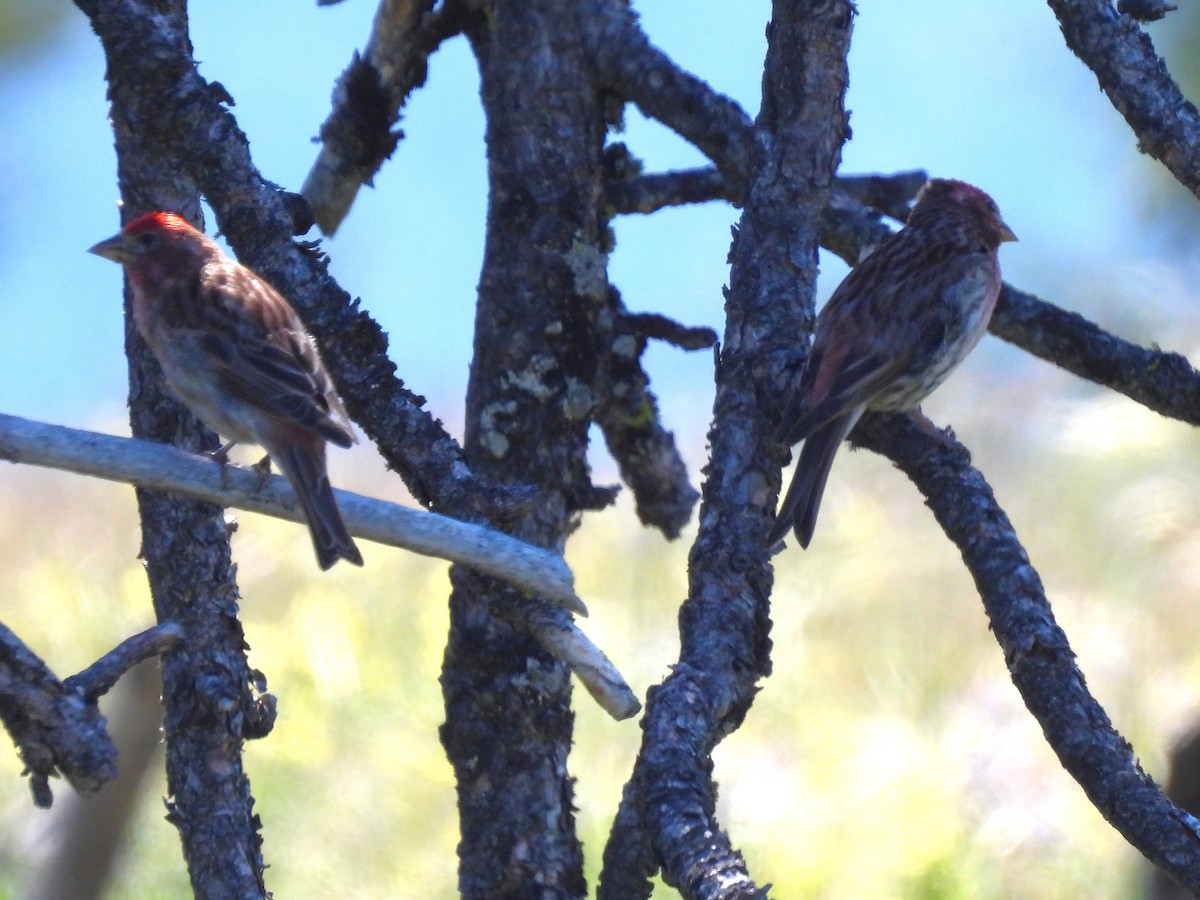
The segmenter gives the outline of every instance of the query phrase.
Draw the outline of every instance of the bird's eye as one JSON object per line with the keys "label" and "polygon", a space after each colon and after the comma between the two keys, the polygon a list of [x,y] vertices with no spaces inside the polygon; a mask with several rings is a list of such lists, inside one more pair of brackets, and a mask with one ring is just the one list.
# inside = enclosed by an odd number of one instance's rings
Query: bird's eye
{"label": "bird's eye", "polygon": [[157,239],[156,235],[151,232],[143,232],[136,237],[138,245],[141,250],[148,250],[155,246]]}

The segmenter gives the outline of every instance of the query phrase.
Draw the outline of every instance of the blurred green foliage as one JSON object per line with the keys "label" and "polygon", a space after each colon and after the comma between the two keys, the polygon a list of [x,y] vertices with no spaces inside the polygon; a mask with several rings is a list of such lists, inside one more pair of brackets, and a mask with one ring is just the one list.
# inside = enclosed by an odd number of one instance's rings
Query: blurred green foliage
{"label": "blurred green foliage", "polygon": [[[840,898],[1126,898],[1142,876],[1138,856],[1102,819],[1059,765],[1012,687],[969,578],[908,482],[875,456],[847,452],[835,468],[816,541],[807,554],[791,548],[779,557],[773,611],[774,668],[743,728],[715,750],[720,818],[761,882],[773,882],[778,896]],[[317,573],[303,528],[245,515],[235,539],[251,665],[264,671],[280,705],[275,733],[246,747],[246,763],[264,825],[268,886],[281,898],[427,898],[455,896],[455,789],[436,734],[443,715],[438,679],[446,623],[446,564],[379,547],[365,545],[366,568]],[[1200,482],[1195,435],[1121,400],[1058,381],[1055,392],[967,373],[930,411],[935,421],[953,421],[1016,522],[1094,691],[1159,779],[1165,750],[1196,713],[1200,658],[1194,639],[1200,572]],[[149,602],[139,565],[132,491],[60,473],[10,467],[0,482],[0,585],[5,621],[65,677],[149,622]],[[676,610],[685,593],[687,538],[672,544],[643,531],[624,505],[587,518],[568,555],[593,616],[582,624],[643,696],[677,658]],[[636,722],[611,722],[580,689],[573,759],[580,827],[593,886],[608,829],[641,737]],[[111,897],[185,897],[188,885],[174,830],[163,820],[161,773],[155,773]],[[0,754],[0,894],[11,897],[36,865],[40,831],[55,814],[34,810],[14,753]],[[1019,429],[994,411],[1024,408]],[[971,399],[990,390],[987,408]]]}

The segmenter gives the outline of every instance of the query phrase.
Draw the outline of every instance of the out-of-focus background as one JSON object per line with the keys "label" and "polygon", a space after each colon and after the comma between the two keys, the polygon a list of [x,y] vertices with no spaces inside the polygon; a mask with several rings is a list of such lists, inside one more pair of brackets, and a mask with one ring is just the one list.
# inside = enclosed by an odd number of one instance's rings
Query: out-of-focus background
{"label": "out-of-focus background", "polygon": [[[1137,896],[1140,862],[1061,769],[1012,687],[968,576],[908,482],[879,458],[846,452],[835,468],[814,547],[779,557],[774,608],[775,667],[744,727],[715,751],[722,819],[758,877],[784,896],[944,898],[1112,898]],[[1126,337],[1194,356],[1200,340],[1197,202],[1145,156],[1041,6],[920,1],[861,5],[851,59],[851,128],[844,172],[924,169],[984,186],[1022,240],[1000,254],[1007,279]],[[251,664],[265,672],[281,706],[275,733],[247,747],[247,765],[264,825],[268,884],[280,897],[453,897],[456,827],[452,779],[436,736],[443,715],[437,679],[446,624],[446,565],[366,544],[366,568],[316,572],[307,537],[299,527],[244,515],[235,541]],[[1193,432],[990,340],[925,407],[935,422],[953,424],[1016,523],[1094,690],[1153,775],[1163,778],[1166,752],[1200,711],[1200,444]],[[83,251],[120,224],[100,46],[77,9],[51,0],[0,0],[0,412],[119,433],[126,432],[119,269]],[[335,276],[386,328],[401,376],[459,434],[486,197],[477,72],[461,38],[444,46],[403,116],[406,138],[327,249]],[[0,467],[0,617],[65,677],[151,621],[131,490],[62,473]],[[313,159],[332,84],[366,36],[376,4],[354,0],[331,6],[209,0],[192,8],[193,40],[202,75],[227,87],[261,172],[297,191]],[[583,624],[640,693],[661,679],[677,656],[676,607],[685,595],[688,535],[673,544],[642,530],[627,504],[587,517],[568,553],[593,616]],[[611,274],[630,306],[720,328],[732,207],[715,204],[619,221]],[[636,2],[649,35],[680,63],[755,112],[769,3]],[[573,765],[591,878],[641,734],[634,722],[610,722],[581,691]],[[60,783],[54,813],[34,810],[15,753],[0,753],[0,896],[22,896],[72,796]],[[161,763],[154,764],[111,897],[176,897],[188,892],[174,829],[163,820]],[[646,364],[698,482],[711,403],[711,356],[653,347]],[[1200,94],[1200,17],[1193,6],[1148,29],[1187,93]],[[700,164],[699,153],[630,109],[623,139],[651,170]],[[406,494],[367,447],[333,457],[338,485],[395,500]],[[825,257],[821,291],[828,295],[846,268]],[[616,480],[597,440],[597,479]]]}

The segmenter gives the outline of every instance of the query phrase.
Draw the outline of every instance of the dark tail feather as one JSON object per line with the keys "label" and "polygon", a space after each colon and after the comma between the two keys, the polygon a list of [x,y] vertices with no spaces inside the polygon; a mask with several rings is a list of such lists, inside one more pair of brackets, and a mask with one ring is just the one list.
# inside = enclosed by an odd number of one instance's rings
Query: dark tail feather
{"label": "dark tail feather", "polygon": [[861,410],[853,411],[830,421],[808,436],[804,442],[794,476],[780,507],[775,521],[767,540],[767,547],[773,547],[793,529],[802,548],[807,548],[812,539],[823,493],[837,450],[860,416]]}
{"label": "dark tail feather", "polygon": [[323,438],[317,438],[319,444],[304,446],[294,443],[281,453],[272,455],[291,484],[305,515],[320,568],[326,571],[341,558],[362,567],[363,560],[344,523],[334,497],[325,464],[325,443]]}

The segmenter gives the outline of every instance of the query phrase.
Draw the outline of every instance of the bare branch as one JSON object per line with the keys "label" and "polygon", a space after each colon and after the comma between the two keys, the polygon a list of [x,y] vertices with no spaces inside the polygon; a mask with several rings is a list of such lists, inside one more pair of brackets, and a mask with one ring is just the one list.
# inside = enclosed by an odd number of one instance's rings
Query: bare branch
{"label": "bare branch", "polygon": [[668,538],[676,538],[689,520],[699,494],[690,483],[687,468],[677,448],[674,436],[660,420],[657,398],[650,389],[650,379],[640,363],[649,337],[655,337],[685,349],[704,349],[716,343],[716,333],[707,328],[688,328],[659,315],[627,313],[617,289],[609,287],[608,294],[613,313],[611,330],[605,332],[606,352],[601,355],[596,387],[598,397],[594,415],[624,481],[632,490],[640,522],[658,528]]}
{"label": "bare branch", "polygon": [[[177,828],[194,891],[209,896],[266,897],[262,843],[242,756],[243,742],[263,723],[262,701],[254,696],[237,605],[238,592],[223,513],[214,505],[140,489],[136,492],[142,527],[141,549],[157,620],[178,622],[189,640],[162,660],[168,818]],[[210,85],[197,77],[184,0],[77,0],[103,45],[124,217],[166,207],[198,222],[200,203],[197,173],[184,170],[189,148],[180,146],[182,136],[228,164],[212,175],[234,220],[251,212],[260,192],[271,205],[272,227],[285,243],[295,224],[294,206],[260,180],[238,183],[235,163],[214,147],[245,149],[246,139],[220,105],[229,95],[218,85]],[[136,437],[177,443],[195,450],[212,447],[216,437],[167,393],[159,366],[133,326],[126,292],[126,349],[129,362],[131,431]],[[216,111],[210,122],[202,122],[208,110]]]}
{"label": "bare branch", "polygon": [[[648,214],[666,207],[723,200],[740,207],[744,198],[737,182],[713,166],[654,174],[611,177],[606,186],[605,202],[613,214]],[[839,176],[836,181],[837,189],[830,201],[836,205],[839,197],[850,199],[864,209],[868,207],[878,210],[899,221],[906,220],[913,199],[929,176],[922,170],[884,175],[878,174]]]}
{"label": "bare branch", "polygon": [[742,194],[749,167],[751,144],[750,118],[734,100],[717,92],[701,79],[681,69],[662,51],[653,45],[642,30],[628,4],[614,0],[586,0],[581,13],[588,50],[597,73],[623,98],[634,102],[645,115],[661,122],[692,143],[714,162],[728,178],[734,179]]}
{"label": "bare branch", "polygon": [[940,442],[928,434],[910,416],[868,414],[851,435],[855,442],[887,456],[915,482],[947,536],[956,544],[974,581],[1016,687],[1066,770],[1075,778],[1104,817],[1135,847],[1195,893],[1200,891],[1200,822],[1169,802],[1140,767],[1130,745],[1114,729],[1103,709],[1090,694],[1064,633],[1057,624],[1039,578],[983,476],[969,465],[969,454],[949,437]]}
{"label": "bare branch", "polygon": [[1143,347],[1111,334],[1078,314],[1066,310],[1005,284],[989,329],[995,335],[1078,376],[1121,393],[1148,408],[1165,416],[1200,426],[1200,374],[1182,354]]}
{"label": "bare branch", "polygon": [[[0,459],[55,468],[175,493],[221,506],[230,506],[296,522],[304,521],[290,486],[282,476],[267,476],[169,446],[43,424],[0,413]],[[587,609],[574,593],[573,575],[561,557],[498,532],[431,513],[418,511],[340,490],[334,492],[350,532],[365,539],[469,565],[560,604],[583,616]]]}
{"label": "bare branch", "polygon": [[1058,19],[1068,46],[1095,74],[1101,87],[1137,137],[1139,149],[1163,163],[1181,184],[1200,197],[1200,114],[1194,104],[1186,99],[1155,51],[1151,40],[1133,17],[1119,13],[1109,0],[1047,0]]}
{"label": "bare branch", "polygon": [[667,207],[722,200],[735,204],[741,204],[744,191],[735,180],[728,178],[717,168],[708,167],[646,175],[626,180],[611,180],[606,185],[605,202],[613,214],[648,214]]}
{"label": "bare branch", "polygon": [[181,632],[177,626],[160,626],[129,639],[81,674],[60,682],[43,662],[12,632],[0,623],[0,719],[20,751],[36,805],[48,809],[53,801],[48,779],[60,771],[79,793],[92,793],[116,776],[116,752],[96,703],[97,697],[111,686],[121,674],[137,662],[178,645]]}
{"label": "bare branch", "polygon": [[655,339],[687,351],[710,349],[717,344],[717,333],[707,326],[686,326],[660,314],[652,313],[625,313],[622,317],[624,327],[632,334],[642,338]]}
{"label": "bare branch", "polygon": [[[0,459],[57,468],[171,492],[223,506],[231,506],[292,521],[303,521],[287,480],[213,461],[169,446],[47,425],[0,414]],[[565,609],[586,616],[588,612],[573,590],[574,576],[560,556],[494,530],[342,491],[334,491],[350,531],[358,537],[467,565],[506,581],[533,595],[562,604]],[[550,653],[570,667],[604,710],[619,720],[635,714],[641,705],[611,661],[567,618],[559,622],[548,609],[521,599],[521,610],[504,616],[532,633]],[[174,640],[175,629],[164,625],[127,642],[84,673],[74,677],[73,686],[87,698],[103,693],[120,672]]]}
{"label": "bare branch", "polygon": [[598,895],[602,900],[648,897],[653,866],[661,866],[664,880],[689,897],[751,897],[763,895],[716,819],[710,753],[718,741],[740,725],[754,699],[756,681],[770,672],[768,606],[772,573],[763,540],[772,517],[767,505],[779,487],[769,408],[779,401],[788,361],[803,356],[803,322],[812,315],[817,269],[817,231],[846,133],[844,97],[852,6],[842,2],[799,3],[775,0],[770,28],[759,139],[754,142],[753,177],[734,242],[725,335],[721,354],[699,533],[689,559],[689,596],[680,612],[681,658],[666,681],[648,694],[642,746],[616,821],[642,823],[632,834],[651,846],[635,847],[629,835],[611,835]]}
{"label": "bare branch", "polygon": [[575,674],[599,706],[613,718],[619,721],[635,716],[642,708],[635,694],[609,659],[578,627],[565,611],[545,604],[532,602],[507,592],[506,602],[491,606],[497,616],[536,638],[540,645]]}
{"label": "bare branch", "polygon": [[820,224],[820,246],[838,256],[850,266],[856,265],[866,252],[892,233],[892,229],[883,223],[883,213],[861,203],[845,192],[835,189],[830,192],[828,204],[822,213]]}
{"label": "bare branch", "polygon": [[841,175],[836,182],[838,190],[861,204],[881,211],[898,221],[906,221],[912,205],[912,201],[928,179],[928,174],[923,169],[889,174]]}
{"label": "bare branch", "polygon": [[360,186],[371,185],[374,176],[394,150],[403,134],[391,130],[408,95],[425,82],[428,58],[444,40],[460,32],[461,5],[449,1],[434,11],[435,0],[381,0],[364,53],[355,53],[350,64],[336,84],[333,95],[333,109],[320,130],[322,148],[301,190],[311,205],[318,225],[325,234],[333,235],[348,212]]}
{"label": "bare branch", "polygon": [[64,687],[77,693],[88,702],[95,702],[101,696],[108,692],[124,673],[144,660],[160,655],[178,646],[183,638],[183,629],[173,622],[166,622],[152,627],[127,639],[86,669],[64,681]]}

